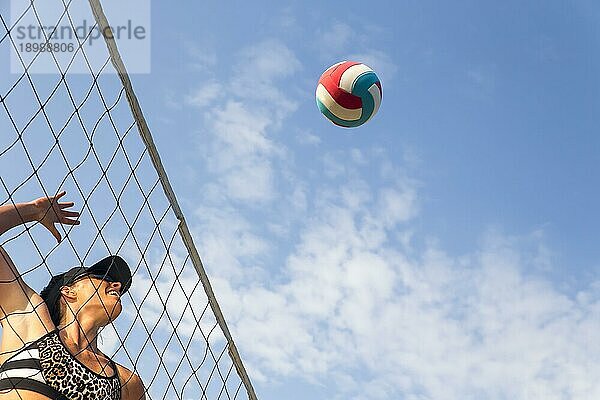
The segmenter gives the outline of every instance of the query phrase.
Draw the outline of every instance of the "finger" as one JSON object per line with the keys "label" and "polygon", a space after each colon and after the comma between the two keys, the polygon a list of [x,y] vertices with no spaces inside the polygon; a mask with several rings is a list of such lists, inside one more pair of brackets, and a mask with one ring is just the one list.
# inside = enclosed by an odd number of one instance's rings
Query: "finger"
{"label": "finger", "polygon": [[61,213],[62,216],[69,217],[77,217],[81,214],[79,212],[69,211],[64,211],[64,209]]}
{"label": "finger", "polygon": [[57,201],[66,194],[66,191],[63,190],[63,191],[59,193],[55,196],[50,199],[54,202],[56,202]]}
{"label": "finger", "polygon": [[80,223],[80,221],[79,220],[75,220],[66,218],[62,218],[60,222],[63,224],[70,225],[79,225]]}
{"label": "finger", "polygon": [[68,202],[66,203],[62,203],[58,204],[59,208],[62,209],[74,206],[74,202]]}
{"label": "finger", "polygon": [[57,240],[60,244],[61,238],[61,236],[59,232],[54,225],[52,225],[48,227],[48,228],[52,234]]}

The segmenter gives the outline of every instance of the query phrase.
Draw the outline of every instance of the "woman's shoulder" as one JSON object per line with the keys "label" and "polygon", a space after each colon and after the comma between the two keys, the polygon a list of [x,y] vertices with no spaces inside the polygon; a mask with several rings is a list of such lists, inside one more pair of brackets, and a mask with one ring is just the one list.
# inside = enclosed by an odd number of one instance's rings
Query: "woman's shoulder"
{"label": "woman's shoulder", "polygon": [[115,363],[118,373],[119,378],[121,382],[122,392],[122,400],[141,400],[145,399],[145,389],[142,381],[138,374],[123,366],[117,363]]}
{"label": "woman's shoulder", "polygon": [[3,327],[0,345],[0,364],[12,355],[22,349],[28,344],[33,342],[48,334],[56,329],[48,312],[46,305],[41,297],[34,293],[30,296],[29,303],[21,311],[7,315],[0,321]]}

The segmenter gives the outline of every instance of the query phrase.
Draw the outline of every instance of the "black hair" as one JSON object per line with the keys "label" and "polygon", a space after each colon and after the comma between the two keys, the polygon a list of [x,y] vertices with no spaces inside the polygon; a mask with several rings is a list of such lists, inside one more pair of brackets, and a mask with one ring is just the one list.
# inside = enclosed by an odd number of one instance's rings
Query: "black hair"
{"label": "black hair", "polygon": [[49,312],[51,318],[53,322],[56,327],[60,324],[62,316],[63,316],[60,307],[60,294],[54,298],[50,298],[52,293],[57,284],[57,282],[62,281],[64,273],[59,275],[53,276],[50,281],[45,288],[41,291],[40,295],[45,302]]}

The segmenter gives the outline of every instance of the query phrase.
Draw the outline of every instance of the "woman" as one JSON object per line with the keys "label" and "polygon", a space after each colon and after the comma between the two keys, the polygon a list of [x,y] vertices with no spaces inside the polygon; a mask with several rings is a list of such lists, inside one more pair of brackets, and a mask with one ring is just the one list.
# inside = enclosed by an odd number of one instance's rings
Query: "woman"
{"label": "woman", "polygon": [[[6,251],[0,245],[0,322],[2,326],[2,336],[0,346],[0,400],[145,400],[145,390],[139,376],[122,366],[115,363],[97,348],[97,338],[99,330],[117,318],[122,309],[120,297],[128,289],[131,282],[131,274],[125,261],[117,256],[110,256],[89,267],[77,267],[52,278],[48,285],[39,295],[26,285]],[[60,243],[61,237],[56,224],[78,225],[79,213],[67,210],[75,203],[60,203],[59,199],[65,195],[64,191],[54,197],[37,199],[31,202],[0,206],[0,236],[14,227],[29,222],[38,221],[51,232]]]}

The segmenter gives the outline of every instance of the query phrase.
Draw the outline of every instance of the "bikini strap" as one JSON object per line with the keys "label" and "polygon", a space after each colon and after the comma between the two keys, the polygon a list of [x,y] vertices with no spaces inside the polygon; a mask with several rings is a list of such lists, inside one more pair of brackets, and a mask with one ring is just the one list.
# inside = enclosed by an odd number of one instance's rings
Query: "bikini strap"
{"label": "bikini strap", "polygon": [[29,344],[25,349],[29,350],[32,346],[36,345],[41,341],[46,338],[54,334],[58,334],[59,330],[58,328],[55,328]]}
{"label": "bikini strap", "polygon": [[12,390],[16,389],[32,391],[43,395],[54,400],[69,400],[68,398],[53,388],[44,383],[33,379],[9,377],[4,379],[0,380],[0,390]]}
{"label": "bikini strap", "polygon": [[106,357],[109,359],[109,362],[115,373],[113,378],[115,378],[119,380],[120,383],[120,377],[117,365],[110,357]]}

